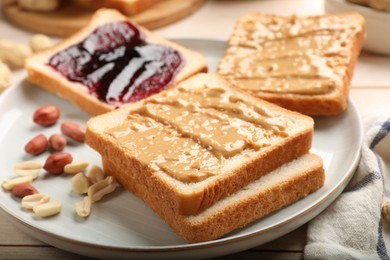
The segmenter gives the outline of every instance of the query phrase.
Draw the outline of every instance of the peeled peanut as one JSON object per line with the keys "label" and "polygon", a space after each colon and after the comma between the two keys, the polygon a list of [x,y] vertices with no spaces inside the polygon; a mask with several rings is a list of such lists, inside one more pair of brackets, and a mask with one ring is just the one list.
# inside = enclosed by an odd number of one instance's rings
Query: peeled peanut
{"label": "peeled peanut", "polygon": [[23,197],[22,201],[21,202],[22,208],[27,209],[33,209],[34,206],[49,202],[50,200],[50,196],[45,194],[38,193],[36,194],[30,195]]}
{"label": "peeled peanut", "polygon": [[52,40],[47,36],[42,34],[37,34],[32,36],[29,43],[31,48],[34,53],[37,52],[50,48],[53,44]]}
{"label": "peeled peanut", "polygon": [[87,196],[85,197],[84,197],[83,201],[77,202],[75,206],[76,212],[78,216],[82,217],[86,217],[90,215],[91,207],[92,207],[92,203],[91,199]]}
{"label": "peeled peanut", "polygon": [[37,205],[33,207],[34,214],[40,217],[48,217],[57,214],[61,211],[62,205],[62,203],[52,201],[54,202],[49,202]]}
{"label": "peeled peanut", "polygon": [[46,136],[42,134],[38,134],[38,135],[34,137],[26,144],[24,148],[27,153],[34,155],[38,155],[44,152],[48,149],[48,140]]}
{"label": "peeled peanut", "polygon": [[62,151],[67,144],[67,141],[65,137],[59,134],[54,134],[50,136],[49,140],[49,144],[52,149],[58,151]]}
{"label": "peeled peanut", "polygon": [[87,193],[89,188],[91,184],[89,180],[85,175],[83,172],[79,172],[79,173],[73,176],[71,182],[72,190],[77,193],[79,194],[83,194]]}
{"label": "peeled peanut", "polygon": [[73,162],[69,164],[67,164],[64,168],[64,172],[68,174],[74,174],[85,171],[89,164],[89,162],[87,161],[81,161],[77,162]]}
{"label": "peeled peanut", "polygon": [[116,182],[112,176],[109,176],[105,178],[105,179],[98,182],[89,187],[88,192],[88,197],[90,197],[91,201],[94,202],[98,201],[104,196],[114,191],[116,187]]}
{"label": "peeled peanut", "polygon": [[48,172],[48,173],[57,175],[63,173],[65,165],[66,165],[72,162],[73,158],[72,157],[69,153],[61,152],[60,153],[56,153],[49,156],[46,161],[43,168]]}
{"label": "peeled peanut", "polygon": [[97,165],[93,165],[89,171],[88,174],[88,178],[93,184],[98,182],[104,179],[106,175],[105,174],[103,170],[98,166]]}
{"label": "peeled peanut", "polygon": [[24,162],[18,163],[14,165],[14,173],[19,176],[23,177],[24,176],[30,176],[34,179],[38,177],[41,167],[42,169],[42,164],[38,162],[34,161],[26,161]]}
{"label": "peeled peanut", "polygon": [[46,105],[37,109],[34,113],[33,117],[33,121],[38,124],[44,126],[50,126],[55,124],[60,116],[60,110],[56,107],[52,105]]}
{"label": "peeled peanut", "polygon": [[64,135],[69,137],[79,142],[84,142],[85,138],[85,131],[86,131],[84,127],[76,123],[68,122],[64,122],[61,126],[61,130]]}
{"label": "peeled peanut", "polygon": [[7,179],[3,181],[2,185],[4,189],[9,190],[10,190],[16,186],[22,184],[31,183],[33,181],[33,177],[31,176],[26,176],[24,177],[19,177],[12,179]]}
{"label": "peeled peanut", "polygon": [[6,62],[8,62],[16,66],[23,67],[26,59],[27,57],[31,56],[32,52],[29,46],[15,42],[10,41],[6,40],[0,40],[0,59]]}
{"label": "peeled peanut", "polygon": [[19,184],[12,188],[11,192],[14,196],[22,198],[26,196],[31,195],[38,193],[38,192],[31,184],[27,184],[26,183],[22,184]]}
{"label": "peeled peanut", "polygon": [[1,61],[0,62],[0,93],[10,86],[11,82],[11,77],[12,73],[10,69],[6,64]]}

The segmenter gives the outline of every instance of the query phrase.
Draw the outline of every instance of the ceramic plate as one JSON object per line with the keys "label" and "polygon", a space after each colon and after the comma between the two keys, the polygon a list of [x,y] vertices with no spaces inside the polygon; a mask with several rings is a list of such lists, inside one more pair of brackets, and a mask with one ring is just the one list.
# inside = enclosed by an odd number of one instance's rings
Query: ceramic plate
{"label": "ceramic plate", "polygon": [[[120,189],[93,205],[92,212],[89,218],[83,220],[75,215],[74,205],[83,198],[73,193],[70,185],[71,175],[52,176],[42,173],[33,185],[41,192],[51,195],[52,199],[63,202],[61,214],[45,219],[36,218],[32,213],[21,209],[20,200],[13,197],[6,191],[0,188],[0,204],[6,217],[27,233],[47,243],[62,249],[88,256],[102,258],[162,258],[185,257],[203,258],[214,257],[233,253],[254,247],[279,237],[295,229],[313,218],[329,205],[341,192],[352,176],[359,159],[359,152],[362,140],[362,125],[352,99],[346,112],[336,117],[316,118],[314,140],[312,151],[323,157],[327,176],[325,186],[315,193],[244,228],[235,231],[217,240],[201,243],[187,244],[172,232],[168,226],[141,201],[127,191]],[[34,158],[26,154],[23,148],[26,142],[38,133],[51,134],[60,132],[60,123],[68,120],[84,124],[89,117],[70,103],[44,91],[23,80],[0,96],[0,179],[13,178],[12,168],[15,163],[31,159],[44,162],[49,153],[46,153]],[[176,41],[188,47],[204,53],[210,65],[210,71],[214,71],[218,61],[223,54],[226,45],[225,41],[194,39],[177,39]],[[44,104],[56,104],[62,111],[60,122],[48,128],[37,126],[32,121],[32,115],[35,109]],[[84,144],[73,143],[65,148],[78,160],[87,160],[94,164],[101,165],[99,155]]]}

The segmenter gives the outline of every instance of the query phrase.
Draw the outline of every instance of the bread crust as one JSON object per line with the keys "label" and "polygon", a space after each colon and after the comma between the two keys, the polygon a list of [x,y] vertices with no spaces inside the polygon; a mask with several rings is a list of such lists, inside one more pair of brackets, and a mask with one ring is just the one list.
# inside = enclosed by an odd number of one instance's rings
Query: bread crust
{"label": "bread crust", "polygon": [[144,165],[127,150],[120,145],[116,139],[105,133],[105,129],[120,124],[134,107],[141,106],[143,101],[109,113],[92,118],[87,124],[86,143],[101,154],[103,158],[111,161],[121,169],[121,174],[115,177],[123,185],[139,197],[152,196],[165,199],[160,203],[160,207],[169,210],[173,208],[182,214],[193,215],[203,211],[219,200],[240,189],[251,182],[280,166],[307,153],[311,147],[314,123],[312,118],[281,108],[275,105],[255,98],[247,94],[228,88],[228,84],[217,75],[205,74],[199,74],[179,84],[181,86],[201,85],[207,82],[215,81],[211,84],[221,84],[231,91],[244,96],[248,99],[258,102],[268,108],[280,111],[297,121],[296,125],[299,125],[299,130],[275,144],[250,158],[240,160],[240,164],[231,171],[214,178],[209,178],[204,182],[189,184],[180,183],[161,171],[152,171],[149,165]]}
{"label": "bread crust", "polygon": [[[350,85],[356,63],[364,42],[365,34],[365,22],[363,17],[355,13],[345,13],[338,16],[350,16],[360,23],[356,25],[362,28],[353,37],[351,48],[349,51],[349,61],[346,67],[346,71],[342,79],[341,87],[337,88],[330,93],[318,95],[304,95],[288,93],[272,93],[259,90],[257,91],[247,91],[255,96],[279,105],[288,109],[312,116],[329,116],[336,115],[342,112],[347,108]],[[248,14],[241,18],[237,23],[235,29],[242,28],[241,20],[245,20],[245,17],[252,15],[266,16],[287,19],[286,17],[274,15],[256,14]],[[307,19],[315,19],[321,16],[308,16]],[[242,88],[233,79],[231,84],[235,84],[238,88]],[[229,46],[235,46],[235,43],[232,43],[232,39],[229,40]],[[334,15],[323,15],[326,16],[336,16]]]}
{"label": "bread crust", "polygon": [[[294,161],[286,164],[265,176],[260,178],[241,190],[218,202],[202,213],[194,216],[189,216],[181,214],[173,208],[169,208],[161,207],[162,197],[152,196],[149,192],[134,193],[143,200],[180,236],[185,240],[190,243],[202,242],[216,239],[238,228],[242,228],[250,223],[286,206],[300,199],[317,190],[324,185],[325,179],[325,175],[321,158],[312,154],[307,154]],[[103,157],[104,168],[107,173],[116,177],[122,176],[122,170],[114,162]],[[294,164],[299,165],[297,169],[291,170],[291,175],[284,174],[282,178],[268,185],[264,184],[266,176],[269,179],[275,178],[283,172],[289,171],[288,168],[292,168]]]}
{"label": "bread crust", "polygon": [[[34,55],[26,60],[26,67],[28,74],[28,80],[48,91],[70,101],[84,111],[92,115],[98,115],[115,109],[115,107],[99,100],[87,93],[87,88],[80,83],[70,82],[58,72],[46,65],[51,56],[68,47],[79,42],[101,25],[111,22],[129,20],[129,19],[121,14],[117,11],[109,9],[99,9],[93,16],[87,25],[81,29],[76,33],[55,46],[47,50]],[[136,25],[145,36],[147,42],[161,44],[169,46],[179,51],[184,61],[184,65],[176,75],[171,85],[173,85],[199,72],[207,72],[207,64],[203,55],[194,51],[185,48],[173,42],[164,39],[158,36],[144,28]]]}

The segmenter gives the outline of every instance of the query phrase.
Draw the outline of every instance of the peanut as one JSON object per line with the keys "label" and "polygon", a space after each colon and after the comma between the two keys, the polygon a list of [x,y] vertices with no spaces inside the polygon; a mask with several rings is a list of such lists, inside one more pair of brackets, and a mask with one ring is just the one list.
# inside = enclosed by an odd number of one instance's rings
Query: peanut
{"label": "peanut", "polygon": [[390,201],[387,201],[383,204],[382,209],[382,216],[388,221],[390,221]]}
{"label": "peanut", "polygon": [[38,193],[38,191],[30,184],[19,184],[12,188],[11,192],[14,196],[22,198],[26,196],[31,195]]}
{"label": "peanut", "polygon": [[46,203],[50,201],[50,196],[45,194],[38,193],[36,194],[24,196],[21,202],[22,208],[27,209],[33,209],[33,207],[38,205]]}
{"label": "peanut", "polygon": [[39,108],[34,112],[33,119],[34,122],[42,126],[50,126],[55,124],[60,116],[60,110],[56,107],[52,105],[46,105]]}
{"label": "peanut", "polygon": [[49,144],[52,149],[58,151],[62,151],[67,144],[67,141],[65,137],[59,134],[54,134],[50,136],[49,140]]}
{"label": "peanut", "polygon": [[85,171],[86,168],[88,167],[89,163],[88,161],[78,161],[80,162],[71,163],[65,166],[64,168],[64,172],[68,174],[74,174]]}
{"label": "peanut", "polygon": [[89,180],[85,175],[84,173],[80,172],[72,177],[71,183],[72,189],[73,191],[79,194],[83,194],[88,192],[88,190],[91,184]]}
{"label": "peanut", "polygon": [[14,165],[14,173],[19,176],[23,177],[24,176],[30,176],[34,178],[32,179],[36,179],[38,177],[41,167],[42,169],[42,164],[38,162],[32,161],[26,161],[24,162],[18,163]]}
{"label": "peanut", "polygon": [[82,126],[78,124],[70,122],[63,122],[61,126],[61,130],[64,135],[69,137],[79,142],[84,142],[85,138],[85,128]]}
{"label": "peanut", "polygon": [[28,57],[32,55],[31,49],[27,45],[14,42],[6,40],[1,40],[0,43],[0,59],[11,64],[19,67],[23,67],[26,59]]}
{"label": "peanut", "polygon": [[16,186],[20,184],[32,183],[31,182],[33,181],[33,177],[31,176],[26,176],[24,177],[19,177],[9,180],[11,179],[7,179],[3,181],[2,185],[4,189],[9,190],[10,190]]}
{"label": "peanut", "polygon": [[37,34],[32,36],[29,43],[30,45],[30,47],[34,53],[37,52],[50,48],[53,44],[52,40],[47,36],[42,34]]}
{"label": "peanut", "polygon": [[61,211],[62,205],[60,202],[49,202],[41,204],[40,204],[33,207],[34,214],[40,217],[48,217],[57,214]]}
{"label": "peanut", "polygon": [[26,10],[33,11],[49,12],[52,11],[56,10],[59,6],[61,1],[57,0],[18,0],[18,3],[20,7]]}
{"label": "peanut", "polygon": [[11,71],[9,67],[4,63],[0,61],[0,93],[10,86],[11,82]]}
{"label": "peanut", "polygon": [[98,182],[104,179],[105,178],[105,174],[102,169],[98,166],[97,165],[93,165],[91,169],[89,170],[88,174],[88,178],[93,184]]}
{"label": "peanut", "polygon": [[105,178],[105,179],[98,182],[89,187],[88,192],[88,197],[90,197],[91,201],[94,202],[98,201],[104,196],[114,191],[116,187],[116,182],[112,176],[109,176]]}
{"label": "peanut", "polygon": [[90,215],[91,207],[92,207],[92,203],[91,199],[87,196],[85,197],[84,197],[83,201],[77,202],[75,206],[76,212],[78,216],[82,217],[86,217]]}
{"label": "peanut", "polygon": [[48,173],[57,175],[63,173],[65,165],[66,165],[72,162],[73,158],[72,157],[69,153],[61,152],[60,153],[56,153],[49,156],[46,161],[43,168],[48,172]]}
{"label": "peanut", "polygon": [[33,138],[26,144],[24,148],[27,153],[34,155],[38,155],[42,153],[48,149],[48,140],[46,136],[42,134],[39,134]]}

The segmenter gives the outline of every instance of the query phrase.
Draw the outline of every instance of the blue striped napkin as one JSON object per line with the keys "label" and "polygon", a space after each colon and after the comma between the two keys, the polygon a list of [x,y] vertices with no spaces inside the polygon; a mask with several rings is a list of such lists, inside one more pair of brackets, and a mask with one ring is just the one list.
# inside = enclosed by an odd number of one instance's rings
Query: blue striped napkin
{"label": "blue striped napkin", "polygon": [[307,235],[307,244],[304,251],[304,258],[309,259],[390,259],[390,223],[381,217],[381,208],[384,200],[390,200],[390,191],[385,188],[390,186],[390,104],[378,113],[365,117],[365,137],[361,152],[361,159],[357,170],[348,186],[338,198],[323,212],[309,223]]}

